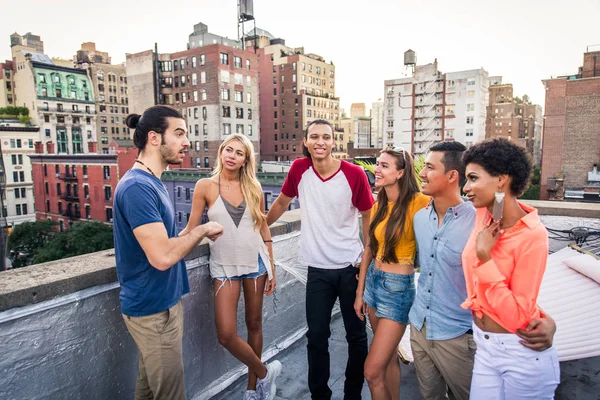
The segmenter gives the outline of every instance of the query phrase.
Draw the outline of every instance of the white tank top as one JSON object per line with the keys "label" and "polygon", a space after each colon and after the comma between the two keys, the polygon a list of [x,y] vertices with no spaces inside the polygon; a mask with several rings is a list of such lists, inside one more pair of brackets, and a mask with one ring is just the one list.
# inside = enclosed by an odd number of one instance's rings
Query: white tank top
{"label": "white tank top", "polygon": [[223,225],[223,234],[213,242],[209,241],[210,251],[210,271],[212,277],[222,277],[222,271],[225,271],[225,277],[233,277],[258,272],[258,257],[261,257],[267,271],[270,280],[272,276],[272,271],[268,253],[268,249],[263,240],[259,230],[255,228],[253,218],[247,206],[237,226],[227,209],[221,196],[219,186],[219,195],[212,207],[207,210],[208,219]]}

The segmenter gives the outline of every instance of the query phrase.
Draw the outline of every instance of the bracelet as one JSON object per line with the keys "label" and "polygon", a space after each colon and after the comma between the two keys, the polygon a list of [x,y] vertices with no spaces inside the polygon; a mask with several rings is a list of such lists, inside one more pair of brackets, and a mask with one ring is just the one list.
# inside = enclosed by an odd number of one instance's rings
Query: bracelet
{"label": "bracelet", "polygon": [[272,242],[274,241],[270,239],[268,240],[264,240],[263,238],[263,242],[265,243]]}

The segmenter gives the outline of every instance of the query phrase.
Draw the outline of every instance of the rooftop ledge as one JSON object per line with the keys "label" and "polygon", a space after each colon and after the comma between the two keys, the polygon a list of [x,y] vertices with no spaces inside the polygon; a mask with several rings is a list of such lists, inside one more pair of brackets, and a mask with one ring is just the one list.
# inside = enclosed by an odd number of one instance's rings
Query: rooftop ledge
{"label": "rooftop ledge", "polygon": [[[103,251],[1,272],[0,277],[0,312],[9,309],[37,303],[95,286],[117,282],[116,265],[114,249]],[[293,210],[285,213],[270,229],[273,237],[300,230],[300,210]],[[204,257],[208,258],[209,248],[207,238],[185,257],[186,261],[197,259]]]}
{"label": "rooftop ledge", "polygon": [[[0,311],[37,303],[94,286],[117,282],[114,249],[99,252],[8,271],[0,272]],[[547,201],[534,201],[526,200],[524,202],[538,209],[540,215],[547,215],[586,218],[600,218],[600,204],[589,203]],[[300,230],[300,209],[285,212],[271,228],[273,237]],[[193,260],[202,257],[208,257],[209,252],[206,240],[186,256],[186,260]]]}

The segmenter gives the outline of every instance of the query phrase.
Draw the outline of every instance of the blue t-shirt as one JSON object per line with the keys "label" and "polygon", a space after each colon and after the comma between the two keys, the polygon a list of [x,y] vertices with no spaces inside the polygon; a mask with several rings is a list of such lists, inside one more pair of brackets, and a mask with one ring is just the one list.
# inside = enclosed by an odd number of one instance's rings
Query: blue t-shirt
{"label": "blue t-shirt", "polygon": [[113,206],[114,214],[113,224],[117,274],[121,286],[120,301],[122,313],[129,316],[145,316],[163,311],[177,304],[184,293],[189,293],[189,284],[185,261],[181,260],[166,271],[160,271],[152,266],[133,233],[133,229],[146,224],[158,222],[164,223],[169,239],[178,235],[173,207],[165,187],[161,180],[140,169],[133,169],[126,172],[116,187]]}

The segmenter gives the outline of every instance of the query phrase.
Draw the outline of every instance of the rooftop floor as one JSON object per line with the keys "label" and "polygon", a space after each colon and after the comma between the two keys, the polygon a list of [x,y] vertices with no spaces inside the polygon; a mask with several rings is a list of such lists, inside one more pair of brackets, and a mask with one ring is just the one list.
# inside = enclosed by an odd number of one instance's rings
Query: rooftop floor
{"label": "rooftop floor", "polygon": [[[308,372],[306,350],[307,341],[305,336],[274,358],[283,363],[283,371],[277,381],[277,399],[302,400],[311,400],[307,382]],[[330,343],[331,373],[329,384],[333,393],[332,400],[343,399],[344,375],[347,357],[347,348],[343,323],[340,313],[332,318]],[[401,364],[402,383],[401,390],[402,399],[419,399],[418,383],[413,364],[408,365]],[[244,376],[218,395],[213,397],[212,400],[219,400],[242,399],[248,379]],[[366,381],[361,395],[364,400],[371,399]],[[370,344],[372,337],[371,331],[367,330]]]}

